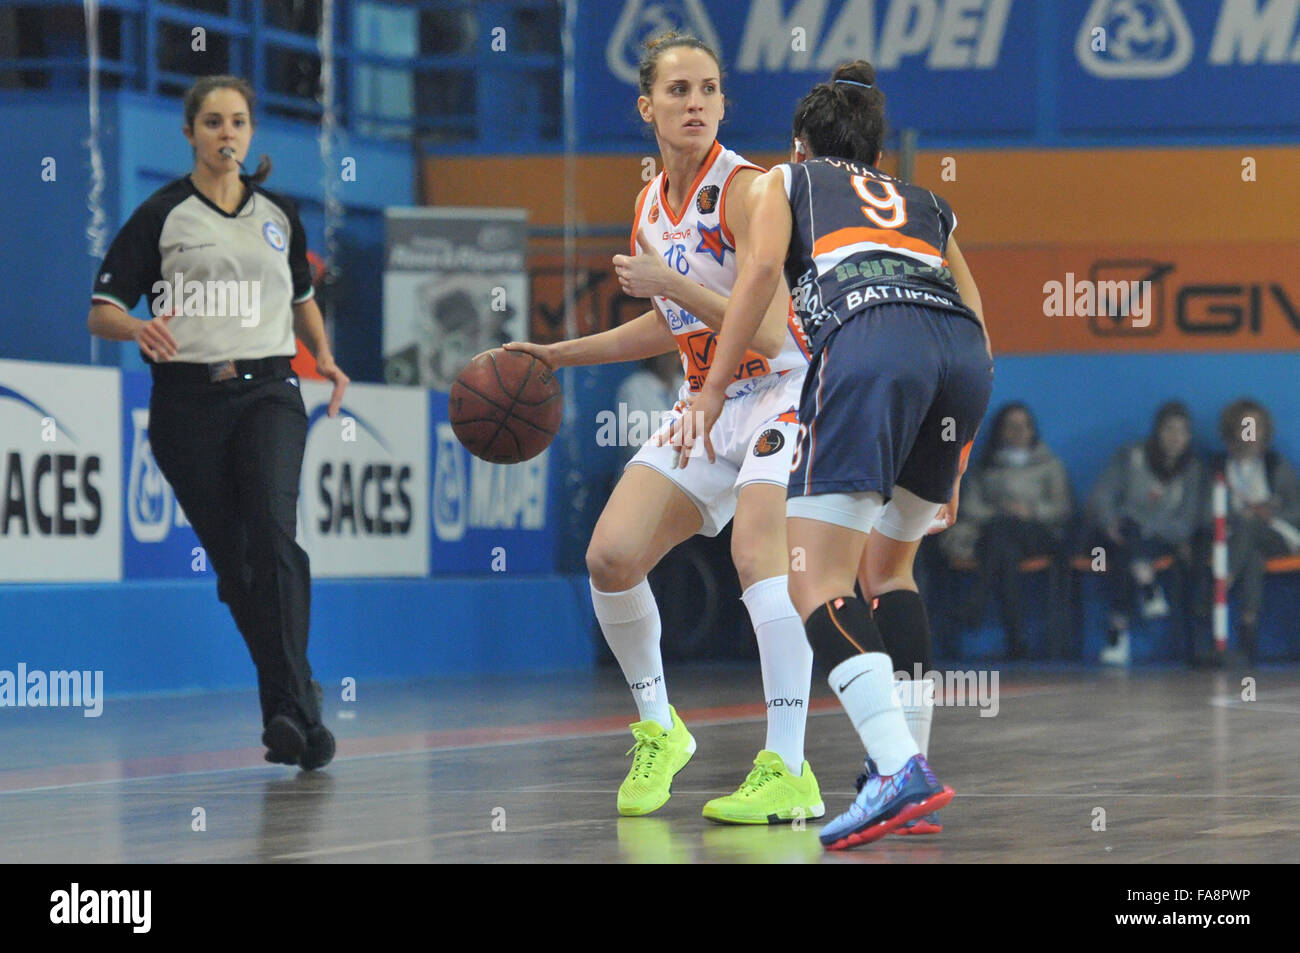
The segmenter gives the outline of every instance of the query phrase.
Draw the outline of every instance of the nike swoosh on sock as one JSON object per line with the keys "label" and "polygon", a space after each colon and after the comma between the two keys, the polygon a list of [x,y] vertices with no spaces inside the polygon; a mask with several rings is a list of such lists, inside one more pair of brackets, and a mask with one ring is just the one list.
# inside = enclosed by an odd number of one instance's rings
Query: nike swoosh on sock
{"label": "nike swoosh on sock", "polygon": [[872,671],[873,670],[865,670],[859,673],[845,683],[839,686],[839,691],[841,693],[859,677]]}

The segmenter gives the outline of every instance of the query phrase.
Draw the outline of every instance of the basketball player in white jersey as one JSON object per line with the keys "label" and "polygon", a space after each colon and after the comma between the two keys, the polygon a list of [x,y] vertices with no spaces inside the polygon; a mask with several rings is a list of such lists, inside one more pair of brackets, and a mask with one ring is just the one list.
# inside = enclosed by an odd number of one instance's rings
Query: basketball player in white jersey
{"label": "basketball player in white jersey", "polygon": [[[629,685],[638,709],[631,770],[618,791],[618,811],[624,815],[648,815],[668,801],[673,776],[688,763],[697,745],[669,701],[660,650],[660,616],[646,575],[673,547],[696,533],[716,536],[733,518],[732,553],[758,643],[768,715],[766,745],[736,793],[706,803],[703,816],[722,823],[765,823],[824,814],[819,787],[803,752],[813,654],[788,593],[784,501],[798,426],[796,412],[809,353],[784,289],[777,289],[751,349],[732,376],[724,412],[712,433],[719,466],[678,467],[677,451],[651,437],[629,463],[597,523],[586,555],[596,617]],[[707,375],[730,289],[748,242],[747,190],[762,171],[715,140],[724,109],[718,56],[694,37],[670,33],[648,42],[641,63],[638,111],[655,132],[663,169],[638,195],[629,256],[616,256],[615,264],[625,291],[652,299],[654,309],[613,330],[547,346],[513,342],[506,346],[533,353],[554,367],[632,361],[678,349],[686,376],[675,409],[664,421],[668,429]]]}

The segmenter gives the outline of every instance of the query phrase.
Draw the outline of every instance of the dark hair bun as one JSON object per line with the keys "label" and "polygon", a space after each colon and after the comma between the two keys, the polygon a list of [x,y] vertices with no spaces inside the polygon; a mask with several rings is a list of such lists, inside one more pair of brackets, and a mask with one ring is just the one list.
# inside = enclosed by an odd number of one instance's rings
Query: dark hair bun
{"label": "dark hair bun", "polygon": [[844,64],[835,69],[831,78],[832,82],[839,80],[847,80],[874,86],[875,82],[875,69],[868,61],[858,60],[853,62]]}

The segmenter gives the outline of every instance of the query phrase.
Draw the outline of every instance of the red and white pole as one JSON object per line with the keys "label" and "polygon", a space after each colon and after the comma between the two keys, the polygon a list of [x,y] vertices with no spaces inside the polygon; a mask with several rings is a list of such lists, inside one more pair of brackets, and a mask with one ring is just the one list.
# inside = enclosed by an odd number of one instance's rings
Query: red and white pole
{"label": "red and white pole", "polygon": [[1214,521],[1214,535],[1212,567],[1215,588],[1212,625],[1216,652],[1222,653],[1226,650],[1228,631],[1228,575],[1227,522],[1228,497],[1225,479],[1221,472],[1215,475],[1212,501]]}

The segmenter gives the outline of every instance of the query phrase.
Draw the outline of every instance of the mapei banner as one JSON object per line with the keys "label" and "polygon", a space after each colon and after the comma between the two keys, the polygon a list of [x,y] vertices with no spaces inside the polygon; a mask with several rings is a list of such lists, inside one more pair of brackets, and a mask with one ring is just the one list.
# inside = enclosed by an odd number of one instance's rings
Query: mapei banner
{"label": "mapei banner", "polygon": [[430,511],[433,574],[534,573],[555,571],[556,534],[553,520],[548,519],[548,504],[552,489],[551,458],[558,448],[554,445],[531,460],[511,465],[494,465],[469,454],[456,438],[448,418],[447,394],[430,393],[429,413],[434,435],[434,457]]}
{"label": "mapei banner", "polygon": [[119,413],[119,384],[117,371],[50,364],[0,360],[0,523],[0,581],[115,581],[122,577],[120,486],[122,480]]}
{"label": "mapei banner", "polygon": [[1122,138],[1184,132],[1192,135],[1289,134],[1294,130],[1300,82],[1300,0],[608,0],[583,0],[577,23],[577,93],[580,146],[586,150],[655,148],[635,110],[638,59],[644,39],[670,28],[690,31],[721,51],[728,113],[719,137],[781,149],[789,142],[791,117],[798,99],[840,63],[860,58],[874,63],[892,128],[914,128],[925,134],[1052,141],[1069,134]]}
{"label": "mapei banner", "polygon": [[1254,132],[1293,135],[1300,110],[1300,0],[1093,0],[1064,4],[1054,45],[1067,47],[1069,53],[1059,58],[1057,106],[1062,131],[1109,133],[1156,128],[1164,132],[1193,134]]}
{"label": "mapei banner", "polygon": [[638,64],[644,40],[668,28],[685,29],[720,51],[726,72],[724,89],[730,109],[719,136],[726,142],[729,128],[748,138],[765,138],[775,150],[789,143],[791,118],[798,100],[842,62],[860,58],[874,62],[892,116],[907,117],[906,124],[932,132],[989,133],[1030,132],[1036,119],[1033,96],[1007,94],[1010,89],[1030,89],[1038,81],[1039,63],[1033,52],[1036,4],[1021,0],[647,0],[582,2],[576,40],[577,62],[585,65],[576,74],[580,142],[583,148],[655,148],[636,112]]}
{"label": "mapei banner", "polygon": [[212,572],[196,536],[153,456],[148,434],[151,379],[149,372],[123,371],[121,377],[123,471],[126,475],[122,488],[125,517],[122,531],[124,570],[126,578],[192,578],[197,574]]}

